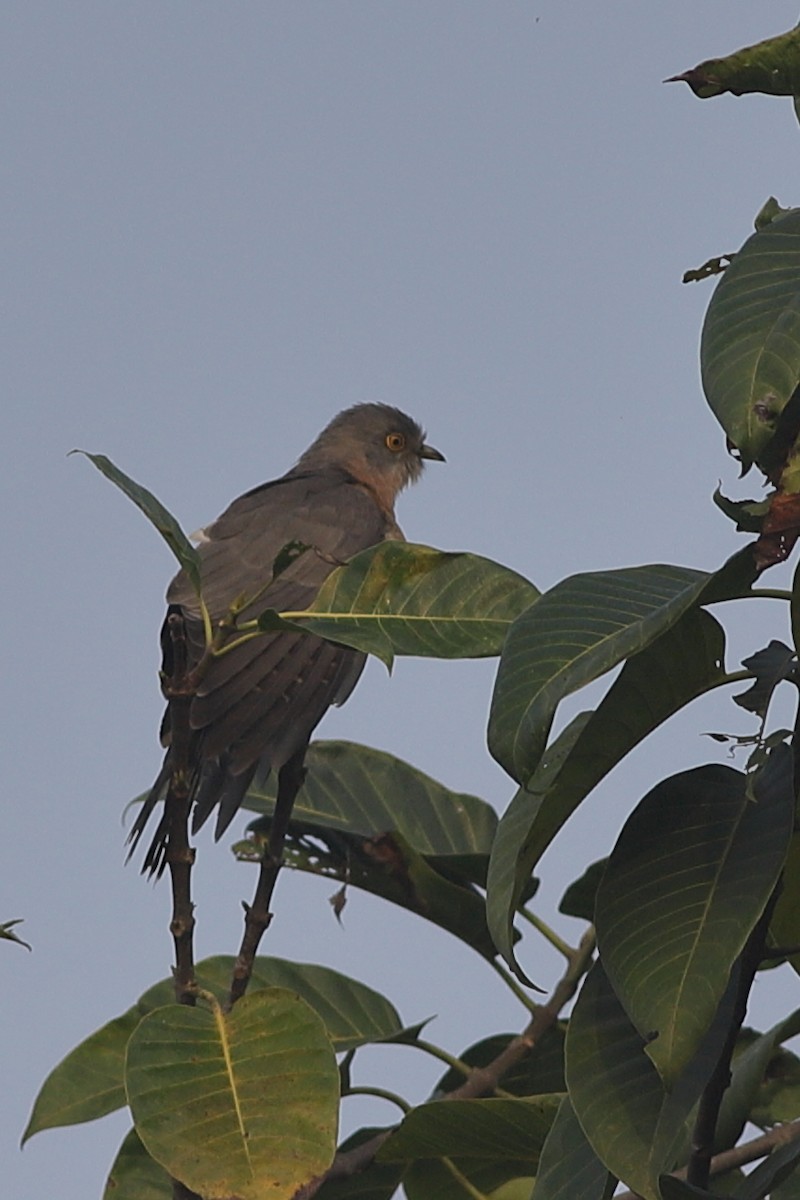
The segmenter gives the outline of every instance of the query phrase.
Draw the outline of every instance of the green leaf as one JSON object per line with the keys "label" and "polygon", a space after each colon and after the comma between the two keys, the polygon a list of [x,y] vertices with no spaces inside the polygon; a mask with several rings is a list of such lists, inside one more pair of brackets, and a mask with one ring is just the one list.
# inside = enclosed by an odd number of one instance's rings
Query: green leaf
{"label": "green leaf", "polygon": [[380,1161],[413,1161],[419,1158],[496,1159],[507,1162],[513,1160],[522,1166],[535,1166],[541,1149],[561,1101],[561,1094],[522,1099],[482,1099],[451,1101],[439,1100],[416,1106],[377,1153]]}
{"label": "green leaf", "polygon": [[593,923],[595,910],[596,894],[608,860],[604,858],[591,864],[580,878],[570,885],[565,892],[559,905],[559,912],[574,917]]}
{"label": "green leaf", "polygon": [[563,1100],[542,1150],[532,1200],[610,1200],[615,1190],[617,1181],[598,1158],[585,1136],[567,1095]]}
{"label": "green leaf", "polygon": [[31,948],[29,944],[21,939],[14,931],[14,926],[18,925],[22,923],[22,919],[13,919],[9,921],[0,923],[0,938],[14,942],[30,950]]}
{"label": "green leaf", "polygon": [[[730,1082],[723,1095],[715,1131],[714,1150],[718,1152],[736,1145],[748,1120],[758,1123],[754,1110],[765,1087],[769,1087],[778,1075],[781,1052],[780,1043],[800,1033],[800,1009],[765,1033],[755,1036],[744,1030],[740,1033],[739,1042],[732,1066]],[[791,1061],[795,1056],[786,1054]]]}
{"label": "green leaf", "polygon": [[[163,979],[146,991],[128,1012],[106,1024],[83,1041],[51,1072],[38,1094],[22,1143],[40,1130],[94,1120],[125,1105],[123,1078],[127,1042],[143,1016],[175,999],[172,979]],[[382,1042],[403,1033],[402,1021],[393,1005],[378,992],[329,968],[263,956],[256,958],[250,990],[279,986],[298,993],[321,1017],[337,1053],[369,1042]],[[233,956],[217,956],[200,961],[196,969],[199,986],[224,1002],[228,993],[235,960]]]}
{"label": "green leaf", "polygon": [[737,96],[757,92],[773,95],[797,96],[800,92],[800,30],[794,28],[785,33],[743,48],[722,58],[709,59],[690,70],[670,78],[667,82],[680,81],[687,82],[696,96],[703,99],[729,92]]}
{"label": "green leaf", "polygon": [[[464,876],[472,879],[477,860],[485,862],[475,881],[485,881],[485,868],[497,825],[496,813],[490,805],[475,796],[454,792],[409,764],[385,752],[344,741],[315,741],[310,745],[305,758],[306,775],[293,809],[292,822],[298,833],[312,835],[332,829],[367,839],[389,831],[401,835],[416,851],[447,866],[450,871],[458,868],[460,859],[469,869]],[[272,815],[275,799],[275,782],[272,776],[257,778],[246,795],[243,806],[253,811]]]}
{"label": "green leaf", "polygon": [[542,756],[556,707],[563,698],[596,679],[627,658],[639,652],[674,625],[681,615],[696,603],[711,578],[705,573],[673,566],[656,565],[572,576],[546,593],[515,622],[507,638],[496,679],[489,724],[489,750],[506,771],[523,786],[527,785]]}
{"label": "green leaf", "polygon": [[278,613],[268,609],[260,620],[261,627],[270,630],[284,626],[302,629],[377,656],[390,668],[396,654],[444,658],[486,657],[499,654],[511,623],[540,596],[535,586],[514,572],[487,559],[465,553],[446,553],[424,546],[388,540],[361,553],[329,575],[308,611]]}
{"label": "green leaf", "polygon": [[800,380],[800,210],[792,210],[749,238],[719,281],[706,312],[701,342],[702,382],[707,401],[747,468],[752,461],[760,462],[779,427],[779,418]]}
{"label": "green leaf", "polygon": [[769,498],[760,500],[748,499],[735,501],[724,496],[719,487],[713,494],[713,500],[717,507],[735,523],[737,531],[744,532],[761,533],[765,517],[769,511],[771,502]]}
{"label": "green leaf", "polygon": [[135,1130],[131,1129],[123,1141],[110,1171],[103,1193],[103,1200],[173,1200],[173,1186],[171,1178],[163,1168],[153,1160],[144,1148]]}
{"label": "green leaf", "polygon": [[792,829],[794,801],[789,772],[780,769],[790,751],[774,753],[770,770],[756,780],[756,803],[749,797],[746,776],[724,765],[704,766],[675,775],[653,787],[629,817],[611,855],[597,895],[595,915],[599,951],[611,984],[638,1032],[648,1039],[647,1052],[668,1087],[673,1085],[697,1051],[715,1015],[733,965],[764,908],[780,874]]}
{"label": "green leaf", "polygon": [[89,453],[83,450],[74,450],[70,452],[84,455],[140,509],[161,535],[186,573],[199,596],[201,592],[200,563],[199,555],[174,517],[153,494],[125,474],[105,455]]}
{"label": "green leaf", "polygon": [[590,1144],[607,1169],[646,1200],[659,1200],[658,1176],[672,1169],[688,1146],[688,1119],[720,1053],[731,1017],[734,987],[728,988],[715,1025],[688,1069],[668,1094],[645,1048],[645,1041],[631,1024],[598,961],[585,979],[568,1026],[566,1049],[566,1071],[569,1093],[576,1115]]}
{"label": "green leaf", "polygon": [[291,992],[275,988],[244,997],[227,1016],[215,1003],[213,1009],[173,1005],[157,1010],[144,1017],[129,1041],[126,1065],[126,1090],[137,1131],[148,1152],[174,1177],[209,1200],[224,1200],[234,1195],[241,1200],[259,1200],[268,1193],[277,1200],[289,1200],[298,1188],[328,1168],[334,1156],[338,1101],[338,1076],[335,1057],[321,1020],[305,1002]]}
{"label": "green leaf", "polygon": [[457,1101],[436,1101],[414,1108],[379,1151],[378,1158],[382,1162],[404,1161],[412,1164],[402,1179],[408,1200],[429,1200],[432,1196],[455,1199],[465,1194],[446,1166],[436,1161],[446,1158],[482,1193],[493,1190],[508,1180],[534,1174],[541,1149],[562,1096],[543,1096],[524,1100],[489,1099]]}
{"label": "green leaf", "polygon": [[498,949],[515,970],[512,919],[534,867],[563,824],[604,776],[653,730],[696,697],[719,685],[724,678],[724,631],[709,613],[691,608],[674,627],[628,661],[596,710],[577,717],[547,750],[532,781],[517,793],[499,824],[490,859],[487,887],[487,910],[489,926]]}

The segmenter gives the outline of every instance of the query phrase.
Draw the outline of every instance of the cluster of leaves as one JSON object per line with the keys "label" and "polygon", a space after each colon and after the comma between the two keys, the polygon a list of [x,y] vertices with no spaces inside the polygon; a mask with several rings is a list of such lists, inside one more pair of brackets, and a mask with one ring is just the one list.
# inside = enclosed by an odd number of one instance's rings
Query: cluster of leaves
{"label": "cluster of leaves", "polygon": [[[423,1037],[424,1021],[406,1027],[388,998],[325,967],[260,957],[245,997],[225,1008],[232,958],[211,958],[197,966],[198,1006],[174,1004],[172,982],[163,980],[68,1055],[45,1082],[25,1133],[97,1118],[127,1103],[134,1123],[109,1174],[105,1200],[165,1200],[169,1197],[389,1200],[401,1185],[409,1200],[605,1200],[621,1182],[645,1200],[688,1200],[715,1195],[792,1200],[800,1196],[800,1061],[782,1044],[800,1032],[800,1009],[763,1034],[742,1026],[754,973],[785,959],[800,972],[800,832],[795,832],[798,759],[794,732],[766,729],[770,702],[778,686],[798,687],[800,571],[787,594],[793,645],[774,642],[728,672],[723,627],[710,610],[726,601],[776,593],[753,588],[760,569],[787,556],[800,530],[800,212],[771,206],[722,276],[708,311],[701,348],[706,398],[745,468],[757,464],[774,489],[766,502],[717,500],[756,540],[712,574],[669,564],[575,575],[541,595],[529,581],[489,560],[393,542],[369,550],[333,572],[308,612],[265,612],[244,637],[288,626],[380,656],[500,657],[487,729],[490,750],[518,788],[502,819],[478,797],[459,795],[389,755],[343,742],[312,744],[284,850],[287,863],[401,905],[472,947],[519,998],[526,1020],[520,1033],[496,1032],[455,1058]],[[569,947],[532,911],[538,859],[583,801],[625,756],[664,721],[704,693],[744,681],[751,686],[733,699],[760,722],[745,771],[711,763],[657,782],[633,809],[607,860],[593,865],[566,891],[561,909],[587,922],[581,944]],[[800,36],[795,32],[681,75],[699,95],[761,90],[795,95]],[[354,1059],[361,1046],[391,1041],[448,1063],[431,1101],[414,1107],[385,1088],[354,1084]],[[152,520],[201,591],[198,557],[171,514],[103,456],[90,457]],[[403,1116],[395,1126],[360,1130],[336,1149],[338,1098],[360,1092],[395,1100]],[[548,938],[565,956],[565,972],[543,1004],[531,998],[525,963],[531,955],[520,927]],[[256,778],[245,803],[258,815],[238,856],[260,859],[276,808],[271,785]],[[553,734],[563,700],[618,668],[600,703]],[[747,1121],[772,1132],[752,1147],[738,1145]],[[774,1126],[793,1120],[781,1147]],[[569,1021],[560,1012],[581,987]],[[739,1167],[758,1158],[761,1166],[745,1177]]]}

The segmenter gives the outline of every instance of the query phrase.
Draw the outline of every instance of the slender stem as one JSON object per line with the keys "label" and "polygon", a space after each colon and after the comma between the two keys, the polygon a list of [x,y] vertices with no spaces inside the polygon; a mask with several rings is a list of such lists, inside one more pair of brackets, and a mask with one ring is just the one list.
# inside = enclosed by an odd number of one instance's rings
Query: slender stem
{"label": "slender stem", "polygon": [[471,1075],[473,1068],[464,1062],[433,1043],[417,1038],[407,1044],[412,1047],[422,1050],[443,1063],[466,1078]]}
{"label": "slender stem", "polygon": [[187,683],[187,665],[188,655],[184,620],[177,612],[168,617],[168,630],[172,645],[173,663],[172,675],[166,689],[170,704],[171,774],[165,805],[166,842],[165,859],[170,871],[172,898],[172,914],[170,924],[175,954],[174,983],[176,1002],[187,1005],[195,1005],[195,989],[193,936],[195,924],[194,908],[191,896],[191,880],[194,852],[189,843],[188,823],[191,806],[189,713],[193,690]]}
{"label": "slender stem", "polygon": [[283,863],[283,849],[295,800],[304,780],[305,772],[303,763],[306,747],[304,744],[279,771],[277,795],[267,846],[259,866],[259,874],[252,904],[245,907],[245,926],[241,946],[234,966],[229,997],[229,1007],[244,995],[252,974],[255,958],[261,939],[271,920],[270,903],[277,879]]}
{"label": "slender stem", "polygon": [[507,986],[527,1009],[530,1013],[534,1013],[538,1006],[535,1002],[516,981],[508,970],[497,960],[492,960],[491,966]]}
{"label": "slender stem", "polygon": [[487,1195],[475,1187],[467,1177],[463,1174],[449,1157],[442,1157],[440,1161],[452,1176],[470,1197],[474,1200],[488,1200]]}
{"label": "slender stem", "polygon": [[752,589],[748,595],[741,598],[770,598],[784,600],[791,600],[793,594],[790,590],[767,588]]}
{"label": "slender stem", "polygon": [[349,1097],[351,1096],[364,1095],[386,1100],[401,1109],[404,1114],[410,1112],[412,1106],[400,1096],[387,1090],[378,1087],[364,1086],[354,1086],[347,1089],[345,1095]]}
{"label": "slender stem", "polygon": [[521,916],[542,934],[550,944],[562,954],[569,962],[575,954],[575,949],[567,943],[537,915],[524,906],[518,910]]}

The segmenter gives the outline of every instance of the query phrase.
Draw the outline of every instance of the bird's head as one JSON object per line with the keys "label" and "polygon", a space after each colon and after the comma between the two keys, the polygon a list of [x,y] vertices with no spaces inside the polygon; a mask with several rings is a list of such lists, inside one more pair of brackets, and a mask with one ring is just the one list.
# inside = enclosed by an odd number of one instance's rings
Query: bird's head
{"label": "bird's head", "polygon": [[316,469],[326,466],[337,466],[346,470],[360,482],[371,488],[390,508],[397,493],[418,478],[426,460],[444,461],[444,455],[425,442],[425,433],[417,423],[397,408],[379,403],[362,403],[342,411],[332,420],[298,462],[299,468]]}

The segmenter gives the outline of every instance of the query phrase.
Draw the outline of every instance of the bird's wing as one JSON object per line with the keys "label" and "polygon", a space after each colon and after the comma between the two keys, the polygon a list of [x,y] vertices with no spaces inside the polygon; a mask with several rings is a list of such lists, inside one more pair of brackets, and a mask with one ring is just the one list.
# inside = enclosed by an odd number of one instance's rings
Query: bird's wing
{"label": "bird's wing", "polygon": [[[218,836],[236,811],[256,765],[279,767],[304,745],[329,705],[346,700],[364,665],[364,655],[309,635],[288,632],[262,635],[211,661],[190,707],[196,787],[195,829],[219,802]],[[238,498],[206,532],[200,547],[203,596],[213,620],[219,620],[241,594],[258,597],[241,612],[243,621],[271,607],[284,611],[306,609],[333,567],[384,538],[390,523],[369,494],[341,471],[290,475]],[[167,596],[172,611],[179,609],[185,617],[193,666],[202,651],[202,630],[197,599],[183,571],[171,583]],[[293,540],[310,546],[272,582],[273,563],[283,547]]]}

